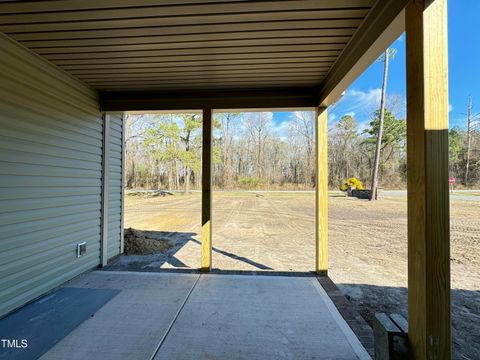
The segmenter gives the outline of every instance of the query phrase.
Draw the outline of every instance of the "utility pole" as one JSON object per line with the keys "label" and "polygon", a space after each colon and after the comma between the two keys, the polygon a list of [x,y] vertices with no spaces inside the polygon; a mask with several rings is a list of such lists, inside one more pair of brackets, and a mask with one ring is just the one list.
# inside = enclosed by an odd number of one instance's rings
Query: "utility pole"
{"label": "utility pole", "polygon": [[388,74],[389,56],[390,51],[387,49],[384,55],[384,67],[383,82],[381,96],[380,112],[379,125],[376,144],[376,148],[372,176],[372,185],[371,189],[370,200],[376,200],[376,193],[378,185],[378,171],[380,162],[381,148],[383,133],[383,127],[385,111],[386,95],[386,90]]}

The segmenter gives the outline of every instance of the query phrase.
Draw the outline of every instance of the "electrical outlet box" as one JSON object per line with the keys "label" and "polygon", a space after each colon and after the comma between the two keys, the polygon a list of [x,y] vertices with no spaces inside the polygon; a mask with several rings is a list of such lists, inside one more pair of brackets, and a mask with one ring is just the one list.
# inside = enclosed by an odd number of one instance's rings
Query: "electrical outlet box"
{"label": "electrical outlet box", "polygon": [[86,242],[82,242],[77,244],[77,258],[82,256],[86,254],[87,249],[87,245]]}

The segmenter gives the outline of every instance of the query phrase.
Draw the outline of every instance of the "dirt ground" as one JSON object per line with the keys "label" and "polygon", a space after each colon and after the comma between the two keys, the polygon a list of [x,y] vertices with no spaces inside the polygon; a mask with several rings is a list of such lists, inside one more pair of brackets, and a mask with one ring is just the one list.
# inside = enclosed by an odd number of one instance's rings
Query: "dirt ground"
{"label": "dirt ground", "polygon": [[[329,204],[329,275],[364,317],[369,321],[375,312],[397,312],[406,316],[407,290],[407,235],[406,198],[402,196],[388,196],[383,200],[375,203],[343,197],[329,197]],[[306,192],[289,193],[261,192],[215,192],[213,206],[213,267],[225,270],[283,271],[312,271],[314,267],[314,194]],[[152,255],[122,257],[118,266],[141,268],[148,270],[159,268],[198,268],[200,256],[200,193],[160,197],[126,196],[125,227],[140,230],[149,238],[167,239],[173,246],[163,253]],[[453,329],[454,359],[480,359],[480,201],[462,200],[456,198],[451,201],[451,240]]]}

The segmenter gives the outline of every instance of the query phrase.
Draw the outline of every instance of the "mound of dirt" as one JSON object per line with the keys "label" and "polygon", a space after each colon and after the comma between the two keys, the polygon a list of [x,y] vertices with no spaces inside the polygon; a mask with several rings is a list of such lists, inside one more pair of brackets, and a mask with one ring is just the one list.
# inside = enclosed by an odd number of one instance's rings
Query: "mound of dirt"
{"label": "mound of dirt", "polygon": [[158,253],[162,253],[174,246],[169,240],[162,238],[154,238],[146,236],[144,232],[130,228],[127,228],[124,233],[124,251],[125,255],[150,255]]}
{"label": "mound of dirt", "polygon": [[145,199],[157,197],[162,196],[160,197],[172,196],[175,194],[173,193],[168,191],[162,190],[129,190],[126,193],[127,196],[137,198]]}

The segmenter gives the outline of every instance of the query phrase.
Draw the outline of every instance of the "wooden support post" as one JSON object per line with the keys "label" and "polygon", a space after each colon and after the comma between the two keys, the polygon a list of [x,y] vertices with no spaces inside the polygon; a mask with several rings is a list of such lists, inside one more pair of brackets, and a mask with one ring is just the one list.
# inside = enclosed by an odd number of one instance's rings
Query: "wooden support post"
{"label": "wooden support post", "polygon": [[211,191],[212,177],[212,109],[203,109],[203,118],[202,163],[202,218],[201,241],[201,271],[207,272],[211,270],[212,264],[212,225],[211,221],[212,217],[212,195]]}
{"label": "wooden support post", "polygon": [[316,108],[315,118],[316,118],[316,172],[316,184],[315,193],[316,197],[315,206],[316,213],[315,222],[316,254],[316,271],[317,275],[328,276],[328,140],[327,117],[327,107]]}
{"label": "wooden support post", "polygon": [[109,174],[109,151],[110,129],[110,115],[103,113],[103,148],[102,175],[102,195],[101,202],[102,200],[101,213],[101,266],[103,267],[107,265],[108,259],[108,210]]}
{"label": "wooden support post", "polygon": [[449,222],[448,163],[448,73],[447,40],[447,0],[413,0],[406,8],[407,110],[408,225],[408,306],[410,355],[411,359],[451,359],[450,257]]}

